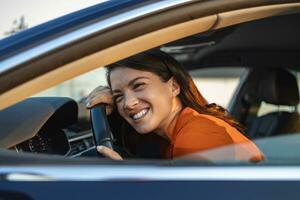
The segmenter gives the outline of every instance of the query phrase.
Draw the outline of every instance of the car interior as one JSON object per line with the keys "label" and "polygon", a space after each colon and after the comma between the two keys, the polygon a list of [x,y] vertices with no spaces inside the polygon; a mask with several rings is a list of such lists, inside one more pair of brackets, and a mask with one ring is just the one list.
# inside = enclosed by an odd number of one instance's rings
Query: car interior
{"label": "car interior", "polygon": [[[298,10],[288,12],[284,9],[273,8],[264,14],[265,10],[261,10],[256,17],[249,11],[243,13],[244,18],[237,22],[238,13],[231,13],[235,20],[226,21],[226,14],[217,16],[217,22],[211,23],[215,16],[206,17],[185,26],[190,28],[190,33],[181,33],[182,27],[173,27],[169,29],[147,35],[136,40],[131,40],[118,46],[113,50],[109,49],[98,52],[88,57],[83,58],[78,62],[67,64],[64,68],[53,70],[46,76],[31,81],[7,95],[7,101],[11,100],[14,94],[22,90],[18,97],[20,99],[30,93],[29,88],[38,80],[40,84],[34,87],[32,91],[40,91],[42,83],[50,87],[63,80],[58,74],[64,72],[70,78],[87,71],[91,70],[100,64],[104,65],[115,60],[121,59],[132,54],[155,47],[171,55],[189,71],[199,69],[225,67],[237,69],[246,68],[239,81],[238,85],[227,109],[230,114],[245,127],[245,135],[252,140],[287,134],[298,133],[300,129],[298,108],[299,100],[299,82],[297,74],[300,69],[299,49],[300,39],[300,30],[299,25],[300,15]],[[89,113],[85,110],[84,105],[70,98],[62,97],[31,97],[0,111],[0,122],[5,134],[0,134],[0,147],[19,152],[43,153],[61,155],[69,157],[90,156],[85,153],[94,147],[94,140],[91,128]],[[108,118],[111,130],[114,136],[116,145],[123,149],[122,144],[113,118]],[[276,109],[262,115],[258,115],[263,103],[275,105]],[[152,37],[156,37],[161,34],[161,40],[154,44],[148,44]],[[119,55],[115,52],[127,49],[127,53]],[[85,69],[79,67],[85,60],[87,64]],[[288,106],[288,110],[281,110],[280,106]],[[100,57],[104,59],[100,63],[95,61]],[[268,13],[273,15],[276,10],[276,16],[268,17]],[[140,41],[143,45],[135,47]],[[178,31],[177,35],[172,33]],[[12,102],[19,100],[15,98]]]}
{"label": "car interior", "polygon": [[[163,49],[170,53],[185,66],[189,69],[222,66],[234,67],[238,68],[242,66],[247,67],[248,71],[244,75],[237,90],[235,95],[231,100],[231,104],[228,109],[231,114],[241,123],[245,126],[247,136],[252,139],[263,137],[273,136],[277,134],[292,133],[298,132],[299,127],[298,123],[299,85],[297,78],[297,74],[299,63],[297,57],[299,38],[296,36],[299,31],[295,25],[300,16],[299,14],[280,16],[240,24],[209,33],[192,36],[184,39],[164,46]],[[278,106],[290,106],[290,112],[278,110],[267,114],[263,116],[258,116],[258,112],[263,102]]]}

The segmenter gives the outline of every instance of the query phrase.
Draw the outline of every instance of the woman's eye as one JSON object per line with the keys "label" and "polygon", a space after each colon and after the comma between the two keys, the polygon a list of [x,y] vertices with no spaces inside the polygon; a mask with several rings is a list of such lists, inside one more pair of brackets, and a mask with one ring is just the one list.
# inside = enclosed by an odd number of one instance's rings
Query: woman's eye
{"label": "woman's eye", "polygon": [[122,99],[122,95],[116,95],[114,96],[113,97],[114,101],[116,102],[120,102]]}
{"label": "woman's eye", "polygon": [[144,87],[145,85],[145,83],[137,83],[133,85],[133,89],[140,89]]}

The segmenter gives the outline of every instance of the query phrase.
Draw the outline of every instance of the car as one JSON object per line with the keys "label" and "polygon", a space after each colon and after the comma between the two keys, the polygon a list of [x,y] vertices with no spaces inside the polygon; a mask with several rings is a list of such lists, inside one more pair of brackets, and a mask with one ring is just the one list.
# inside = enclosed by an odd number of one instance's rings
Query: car
{"label": "car", "polygon": [[[67,15],[15,34],[0,41],[0,145],[1,149],[0,154],[0,198],[5,199],[81,199],[86,198],[133,199],[177,199],[190,198],[225,199],[297,199],[300,181],[299,130],[299,99],[300,61],[299,57],[300,43],[298,22],[300,18],[300,0],[216,0],[212,1],[174,0],[159,1],[151,0],[123,0],[121,1],[108,1]],[[217,100],[229,99],[222,106],[227,107],[228,112],[245,127],[245,135],[254,141],[264,154],[265,160],[257,163],[233,159],[227,156],[226,152],[239,146],[227,146],[196,153],[184,158],[169,160],[139,158],[115,161],[98,157],[94,150],[96,137],[92,132],[96,125],[91,126],[89,114],[80,95],[68,97],[63,93],[51,97],[41,96],[41,92],[89,72],[93,75],[104,66],[153,48],[157,48],[171,55],[189,71],[201,89],[205,86],[204,80],[216,81],[221,79],[220,85],[211,96],[219,95]],[[102,127],[104,133],[108,133],[110,128],[114,135],[116,144],[121,146],[117,132],[118,127],[114,126],[113,119],[107,119],[100,113],[99,118],[110,125]],[[229,81],[232,95],[224,88]]]}

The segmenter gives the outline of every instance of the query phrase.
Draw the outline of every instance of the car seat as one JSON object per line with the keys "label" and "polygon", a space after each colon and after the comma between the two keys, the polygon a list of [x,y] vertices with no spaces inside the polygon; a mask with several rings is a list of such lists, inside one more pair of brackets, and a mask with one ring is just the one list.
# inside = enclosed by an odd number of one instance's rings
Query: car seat
{"label": "car seat", "polygon": [[282,111],[278,110],[258,117],[257,114],[258,109],[252,109],[257,111],[253,117],[248,116],[246,126],[247,127],[246,132],[249,138],[253,139],[258,138],[276,135],[287,133],[292,133],[299,132],[300,128],[299,120],[299,116],[297,108],[299,101],[299,91],[296,77],[290,72],[284,69],[269,69],[264,72],[260,78],[258,82],[256,95],[255,99],[256,105],[261,105],[262,102],[273,104],[279,106],[281,105],[290,106],[294,108],[292,112]]}

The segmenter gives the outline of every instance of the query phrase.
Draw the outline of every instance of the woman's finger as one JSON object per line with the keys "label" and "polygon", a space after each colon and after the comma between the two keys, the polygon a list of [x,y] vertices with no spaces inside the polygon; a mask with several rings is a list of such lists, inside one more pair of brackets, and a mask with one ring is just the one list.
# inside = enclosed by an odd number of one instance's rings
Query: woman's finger
{"label": "woman's finger", "polygon": [[102,103],[109,105],[107,106],[106,107],[106,111],[107,115],[111,114],[113,110],[113,98],[109,87],[107,86],[99,86],[93,90],[89,95],[86,100],[86,107],[90,109],[91,108],[96,105]]}
{"label": "woman's finger", "polygon": [[102,103],[110,105],[113,105],[113,100],[110,94],[106,94],[102,93],[104,94],[98,94],[100,95],[93,97],[95,98],[87,99],[86,102],[87,103],[86,106],[90,108],[91,107],[92,107],[97,104]]}
{"label": "woman's finger", "polygon": [[106,115],[110,115],[113,112],[114,108],[112,100],[106,100],[100,99],[102,100],[96,99],[91,99],[93,100],[89,100],[89,101],[86,105],[87,108],[90,109],[96,105],[102,103],[106,104]]}
{"label": "woman's finger", "polygon": [[103,155],[108,158],[110,158],[114,160],[123,160],[123,158],[116,152],[104,146],[97,146],[97,151]]}
{"label": "woman's finger", "polygon": [[99,95],[100,94],[105,93],[106,95],[106,93],[111,95],[111,92],[109,87],[104,86],[100,86],[96,88],[91,92],[90,93],[87,97],[87,99],[91,99]]}
{"label": "woman's finger", "polygon": [[110,88],[107,86],[98,86],[98,87],[91,91],[87,97],[88,98],[92,98],[96,96],[100,93],[101,93],[105,92],[110,93]]}

